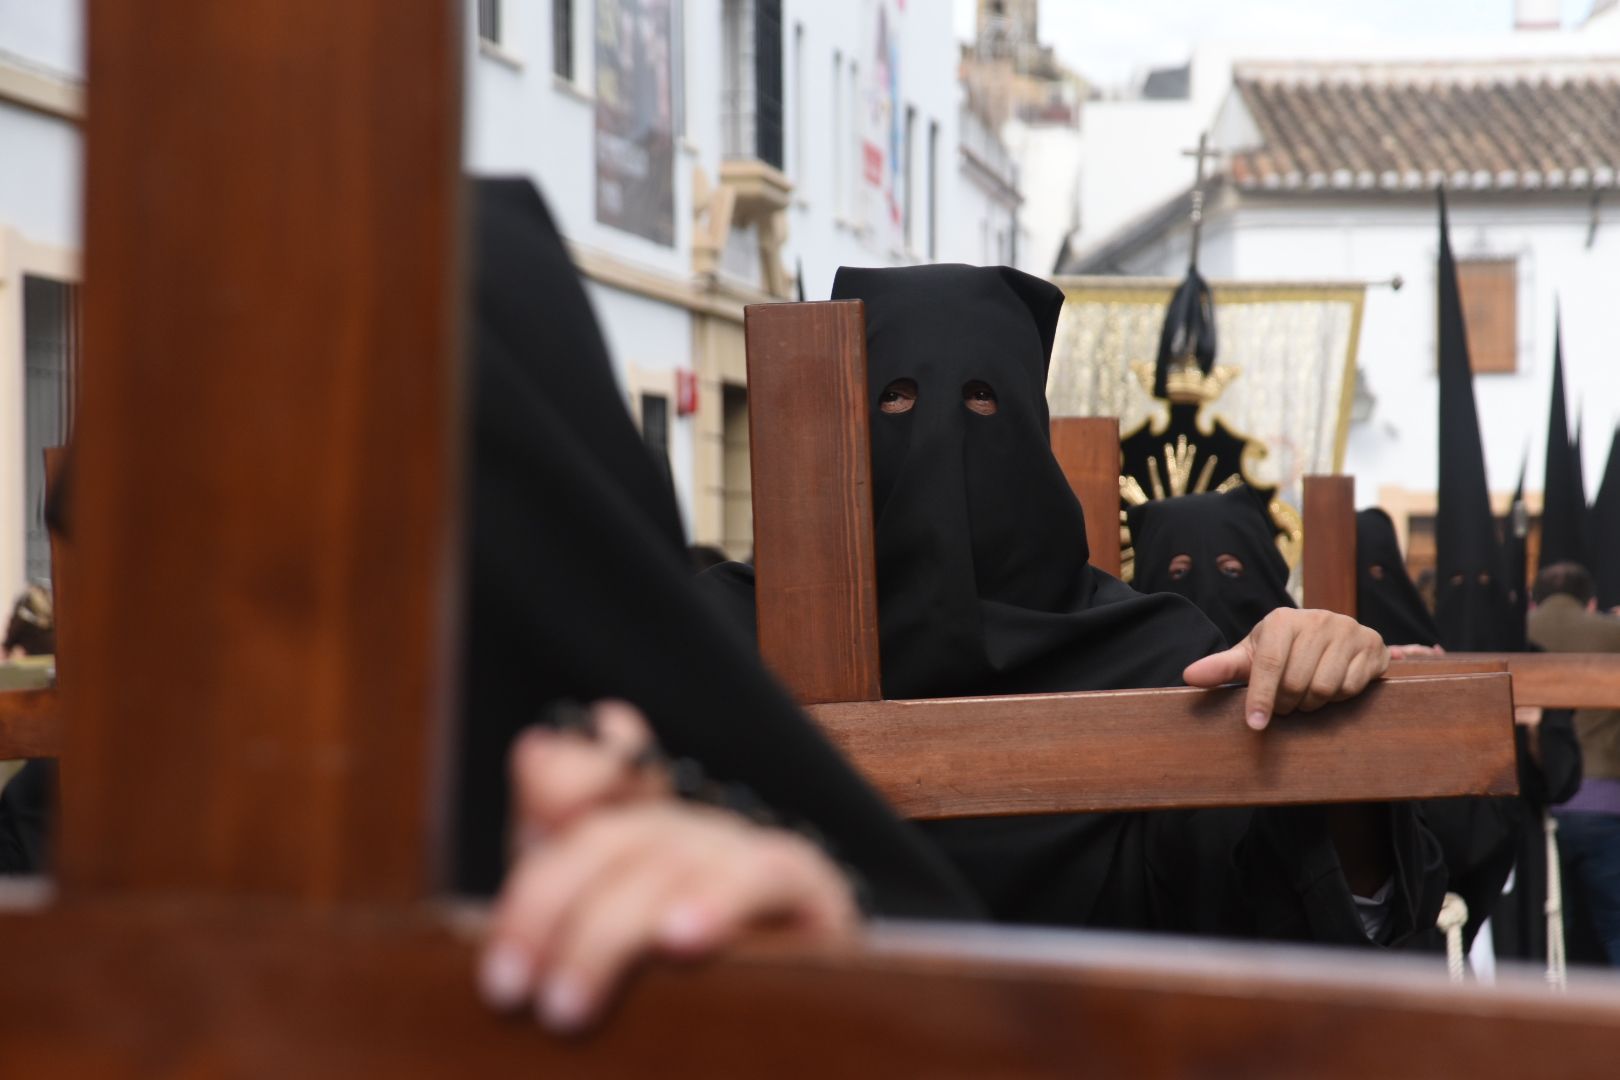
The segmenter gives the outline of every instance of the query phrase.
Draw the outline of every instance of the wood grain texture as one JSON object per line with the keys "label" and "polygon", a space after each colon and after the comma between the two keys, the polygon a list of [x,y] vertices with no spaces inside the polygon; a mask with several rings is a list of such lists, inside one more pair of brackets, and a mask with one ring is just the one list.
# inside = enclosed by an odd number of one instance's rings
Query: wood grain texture
{"label": "wood grain texture", "polygon": [[64,627],[66,736],[59,876],[68,892],[199,890],[329,901],[408,899],[428,889],[443,706],[458,398],[460,30],[464,5],[446,0],[411,5],[409,18],[390,0],[179,0],[151,8],[94,0],[89,11],[84,377],[73,464],[73,609]]}
{"label": "wood grain texture", "polygon": [[151,911],[86,911],[0,916],[0,953],[28,978],[0,980],[0,1065],[7,1075],[124,1077],[175,1076],[904,1076],[1293,1077],[1448,1076],[1520,1078],[1546,1067],[1559,1077],[1612,1077],[1620,991],[1613,978],[1573,979],[1569,994],[1550,994],[1538,977],[1506,971],[1496,986],[1450,985],[1437,959],[1066,932],[889,924],[853,951],[815,955],[764,947],[700,967],[655,966],[641,974],[606,1026],[581,1039],[551,1038],[526,1015],[502,1017],[484,1011],[472,991],[472,949],[421,916],[335,924],[173,907]]}
{"label": "wood grain texture", "polygon": [[875,557],[870,482],[869,404],[866,376],[864,306],[860,301],[752,305],[745,309],[749,389],[758,640],[765,661],[802,703],[873,700],[880,696]]}
{"label": "wood grain texture", "polygon": [[813,719],[903,815],[920,819],[1045,813],[1372,801],[1515,793],[1517,789],[1509,679],[1501,674],[1386,680],[1347,703],[1275,720],[1267,731],[1256,734],[1244,725],[1242,689],[1182,689],[834,704],[811,708]]}
{"label": "wood grain texture", "polygon": [[1620,709],[1620,654],[1598,653],[1459,653],[1391,662],[1390,675],[1448,673],[1461,670],[1463,666],[1484,661],[1504,663],[1512,675],[1514,700],[1517,705],[1572,709]]}
{"label": "wood grain texture", "polygon": [[1118,419],[1111,417],[1061,417],[1051,421],[1052,449],[1085,513],[1086,532],[1092,565],[1116,577],[1121,573],[1119,502],[1120,448]]}
{"label": "wood grain texture", "polygon": [[1353,477],[1321,475],[1304,477],[1303,600],[1306,607],[1333,611],[1353,618],[1357,617],[1357,559]]}
{"label": "wood grain texture", "polygon": [[52,687],[32,690],[11,690],[0,692],[0,761],[17,759],[50,758],[59,756],[62,730],[59,691]]}

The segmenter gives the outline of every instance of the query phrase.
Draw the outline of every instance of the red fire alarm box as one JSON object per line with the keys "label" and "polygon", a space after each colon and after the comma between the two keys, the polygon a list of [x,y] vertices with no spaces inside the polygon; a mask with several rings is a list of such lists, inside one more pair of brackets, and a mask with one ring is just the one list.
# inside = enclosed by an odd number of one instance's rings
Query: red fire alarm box
{"label": "red fire alarm box", "polygon": [[699,398],[698,382],[695,372],[689,370],[681,369],[676,371],[676,383],[677,415],[682,416],[694,415],[698,408]]}

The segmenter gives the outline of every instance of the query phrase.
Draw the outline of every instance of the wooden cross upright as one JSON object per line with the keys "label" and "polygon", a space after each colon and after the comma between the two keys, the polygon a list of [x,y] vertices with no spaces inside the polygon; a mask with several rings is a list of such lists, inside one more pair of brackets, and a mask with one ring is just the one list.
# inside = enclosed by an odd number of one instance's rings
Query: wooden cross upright
{"label": "wooden cross upright", "polygon": [[1121,545],[1120,518],[1116,510],[1119,502],[1120,442],[1118,419],[1111,417],[1064,417],[1052,419],[1050,426],[1052,450],[1085,512],[1085,525],[1091,565],[1118,578],[1121,568]]}
{"label": "wooden cross upright", "polygon": [[443,604],[453,563],[457,425],[459,2],[180,0],[152,7],[91,0],[85,378],[74,478],[73,596],[66,641],[59,890],[0,889],[0,952],[12,977],[0,981],[0,1075],[19,1076],[826,1075],[830,1072],[1071,1075],[1078,1066],[1113,1075],[1367,1076],[1393,1072],[1515,1077],[1553,1060],[1567,1076],[1612,1069],[1620,990],[1577,985],[1562,999],[1509,974],[1497,988],[1451,987],[1432,966],[1285,950],[955,927],[881,927],[851,950],[813,956],[760,944],[722,962],[686,969],[653,965],[601,1032],[565,1042],[481,1007],[472,990],[473,950],[434,902],[452,624]]}

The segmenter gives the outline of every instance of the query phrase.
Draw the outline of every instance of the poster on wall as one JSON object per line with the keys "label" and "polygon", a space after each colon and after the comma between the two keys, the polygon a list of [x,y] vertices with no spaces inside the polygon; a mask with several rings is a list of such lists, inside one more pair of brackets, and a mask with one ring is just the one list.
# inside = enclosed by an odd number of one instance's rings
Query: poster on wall
{"label": "poster on wall", "polygon": [[905,6],[892,0],[869,0],[866,9],[866,45],[863,65],[864,83],[860,88],[860,151],[857,208],[859,221],[870,230],[871,241],[880,249],[899,250],[903,245],[903,206],[902,202],[904,122],[900,101],[901,20]]}
{"label": "poster on wall", "polygon": [[599,222],[671,247],[675,241],[671,0],[597,0],[595,21],[596,97],[595,116],[596,218]]}

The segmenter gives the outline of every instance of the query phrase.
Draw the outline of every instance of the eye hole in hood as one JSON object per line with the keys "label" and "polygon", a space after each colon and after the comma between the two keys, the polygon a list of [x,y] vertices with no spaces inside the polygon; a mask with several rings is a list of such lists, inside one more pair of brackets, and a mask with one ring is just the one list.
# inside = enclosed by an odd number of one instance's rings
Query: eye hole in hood
{"label": "eye hole in hood", "polygon": [[962,386],[962,393],[964,404],[969,411],[986,416],[995,414],[999,407],[995,390],[987,383],[981,380],[970,380]]}
{"label": "eye hole in hood", "polygon": [[918,395],[918,386],[915,380],[908,378],[900,378],[889,383],[879,395],[879,410],[887,414],[899,414],[909,412],[915,406]]}

